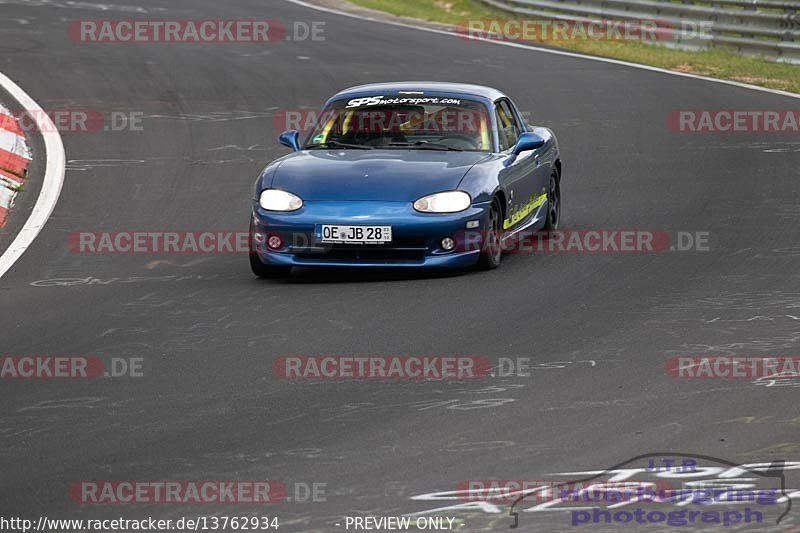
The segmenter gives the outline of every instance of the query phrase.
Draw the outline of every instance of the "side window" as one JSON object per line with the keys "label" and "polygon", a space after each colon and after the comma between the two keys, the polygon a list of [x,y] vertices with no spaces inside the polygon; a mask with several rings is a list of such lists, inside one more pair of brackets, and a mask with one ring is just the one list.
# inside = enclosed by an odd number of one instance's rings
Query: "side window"
{"label": "side window", "polygon": [[527,122],[523,114],[515,104],[509,100],[505,100],[507,104],[512,116],[515,117],[515,121],[518,125],[521,133],[528,130]]}
{"label": "side window", "polygon": [[498,108],[495,112],[498,132],[499,144],[499,149],[501,152],[509,149],[513,145],[508,142],[506,134],[506,128]]}
{"label": "side window", "polygon": [[500,138],[501,150],[507,150],[515,145],[520,134],[523,130],[509,104],[507,100],[499,100],[496,106],[498,114],[498,126],[502,131]]}

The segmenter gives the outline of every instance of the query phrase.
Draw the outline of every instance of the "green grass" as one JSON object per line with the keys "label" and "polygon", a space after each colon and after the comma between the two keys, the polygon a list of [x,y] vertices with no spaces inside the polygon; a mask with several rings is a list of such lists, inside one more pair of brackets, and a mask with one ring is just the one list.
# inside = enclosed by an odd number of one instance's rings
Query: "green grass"
{"label": "green grass", "polygon": [[[577,52],[623,60],[672,70],[737,81],[770,88],[800,93],[800,65],[777,63],[741,55],[722,49],[695,51],[677,50],[658,45],[627,41],[579,40],[564,41],[544,42],[544,43]],[[349,0],[355,4],[400,16],[409,17],[427,21],[459,25],[468,20],[491,19],[504,21],[515,18],[514,14],[492,8],[476,0]]]}
{"label": "green grass", "polygon": [[394,15],[410,17],[433,22],[439,22],[451,24],[457,24],[467,19],[509,18],[508,13],[491,7],[474,0],[351,0],[352,3],[366,7],[390,13]]}

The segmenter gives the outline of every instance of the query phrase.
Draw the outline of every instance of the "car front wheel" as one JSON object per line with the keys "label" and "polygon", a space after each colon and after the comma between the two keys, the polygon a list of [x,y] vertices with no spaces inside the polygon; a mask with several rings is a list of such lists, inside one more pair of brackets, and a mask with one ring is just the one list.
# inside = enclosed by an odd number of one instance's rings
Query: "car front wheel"
{"label": "car front wheel", "polygon": [[502,233],[502,213],[499,199],[495,198],[491,205],[489,213],[485,236],[482,243],[482,250],[478,262],[478,267],[483,270],[488,270],[496,268],[500,265],[502,254],[502,247],[501,243]]}

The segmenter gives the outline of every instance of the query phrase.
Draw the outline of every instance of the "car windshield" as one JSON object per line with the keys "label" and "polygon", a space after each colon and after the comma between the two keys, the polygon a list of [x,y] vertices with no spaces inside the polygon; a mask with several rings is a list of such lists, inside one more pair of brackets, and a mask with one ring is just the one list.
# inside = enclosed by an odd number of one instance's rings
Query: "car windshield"
{"label": "car windshield", "polygon": [[392,97],[376,96],[334,101],[322,111],[316,126],[308,138],[305,149],[322,149],[326,148],[347,149],[401,149],[475,151],[491,151],[490,123],[485,105],[475,101],[456,98],[432,97]]}

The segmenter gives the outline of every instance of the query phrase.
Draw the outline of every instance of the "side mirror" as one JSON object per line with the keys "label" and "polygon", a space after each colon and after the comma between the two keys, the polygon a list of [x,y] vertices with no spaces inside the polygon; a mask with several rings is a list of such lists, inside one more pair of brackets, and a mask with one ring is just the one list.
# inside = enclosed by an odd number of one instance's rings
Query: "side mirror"
{"label": "side mirror", "polygon": [[294,151],[300,151],[299,137],[300,135],[297,130],[288,130],[279,135],[278,139],[281,144],[290,148]]}
{"label": "side mirror", "polygon": [[516,156],[525,151],[529,151],[537,149],[541,147],[545,144],[545,139],[544,139],[535,133],[531,132],[523,132],[519,137],[512,153]]}

